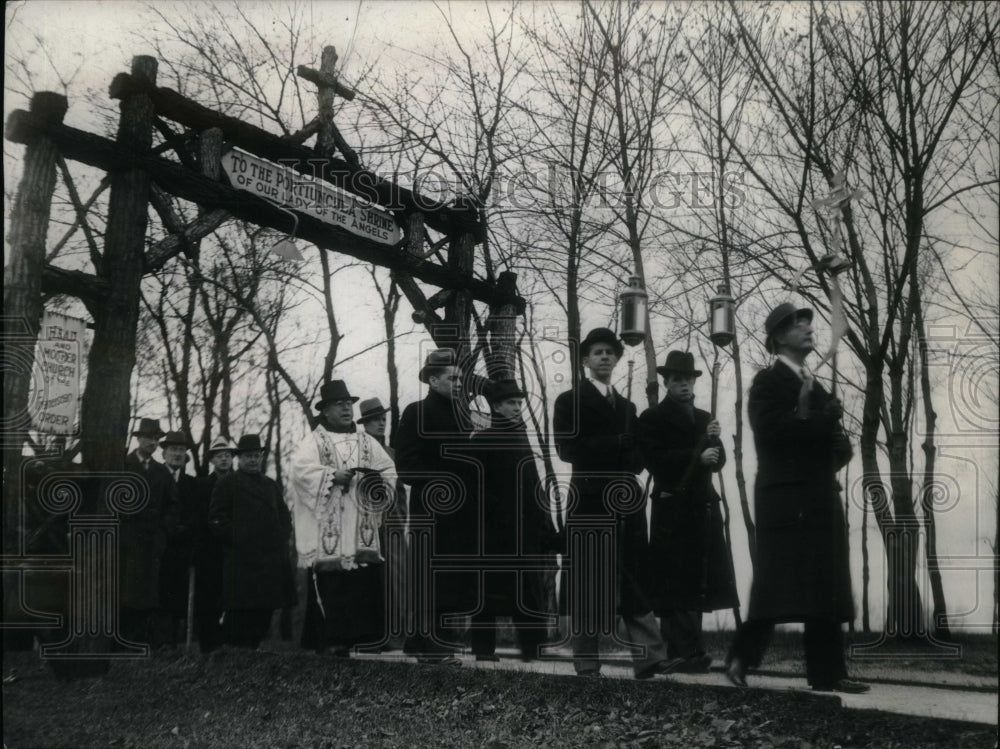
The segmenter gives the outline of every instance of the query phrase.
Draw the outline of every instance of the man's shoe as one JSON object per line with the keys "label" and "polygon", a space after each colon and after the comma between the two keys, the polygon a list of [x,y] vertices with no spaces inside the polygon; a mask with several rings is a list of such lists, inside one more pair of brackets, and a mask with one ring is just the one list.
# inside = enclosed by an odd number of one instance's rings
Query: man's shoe
{"label": "man's shoe", "polygon": [[499,662],[500,658],[494,654],[484,654],[480,655],[476,654],[475,658],[477,662]]}
{"label": "man's shoe", "polygon": [[742,688],[747,688],[746,674],[744,665],[739,658],[734,658],[727,664],[725,673],[728,680],[735,686]]}
{"label": "man's shoe", "polygon": [[601,678],[600,670],[593,669],[579,672],[576,672],[578,676],[593,678]]}
{"label": "man's shoe", "polygon": [[686,659],[678,669],[678,673],[699,674],[709,673],[712,662],[712,658],[704,652]]}
{"label": "man's shoe", "polygon": [[657,675],[665,675],[677,672],[685,662],[683,658],[675,658],[668,660],[660,661],[636,673],[634,677],[638,680],[644,680],[652,678]]}
{"label": "man's shoe", "polygon": [[829,685],[813,685],[813,690],[828,692],[828,691],[855,694],[867,693],[870,689],[870,685],[849,679],[843,678]]}

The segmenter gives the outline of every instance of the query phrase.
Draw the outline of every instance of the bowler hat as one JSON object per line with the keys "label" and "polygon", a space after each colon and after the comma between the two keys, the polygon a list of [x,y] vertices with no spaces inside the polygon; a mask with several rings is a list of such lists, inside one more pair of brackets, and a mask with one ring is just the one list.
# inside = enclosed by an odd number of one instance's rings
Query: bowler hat
{"label": "bowler hat", "polygon": [[607,328],[599,327],[591,330],[580,344],[580,354],[584,357],[588,355],[590,347],[598,343],[609,343],[613,348],[617,357],[621,357],[624,350],[624,346],[622,342],[614,332]]}
{"label": "bowler hat", "polygon": [[176,446],[188,447],[188,440],[182,432],[178,431],[172,431],[167,433],[163,439],[159,442],[161,447]]}
{"label": "bowler hat", "polygon": [[766,319],[764,328],[765,332],[765,348],[770,353],[774,353],[772,335],[783,327],[791,319],[807,318],[810,322],[813,318],[813,311],[808,308],[797,308],[789,302],[781,303],[771,311]]}
{"label": "bowler hat", "polygon": [[353,403],[357,402],[359,398],[350,395],[345,382],[342,380],[334,380],[322,385],[320,391],[320,399],[314,406],[316,410],[321,410],[330,403],[340,400],[349,400]]}
{"label": "bowler hat", "polygon": [[505,400],[509,398],[522,398],[526,397],[526,393],[520,388],[515,379],[503,379],[495,381],[491,381],[486,384],[484,388],[486,398],[489,403],[497,403]]}
{"label": "bowler hat", "polygon": [[359,408],[360,412],[358,422],[362,422],[382,415],[388,412],[388,409],[384,408],[377,397],[361,401]]}
{"label": "bowler hat", "polygon": [[158,439],[166,435],[160,428],[158,419],[141,418],[137,429],[131,433],[134,436],[144,436]]}
{"label": "bowler hat", "polygon": [[456,359],[455,352],[450,349],[437,349],[429,353],[426,358],[423,366],[420,370],[418,376],[421,382],[428,384],[431,372],[428,370],[433,370],[446,367],[456,366]]}
{"label": "bowler hat", "polygon": [[264,448],[261,443],[259,435],[255,434],[245,435],[240,437],[236,450],[237,454],[255,451],[264,451]]}
{"label": "bowler hat", "polygon": [[209,457],[215,453],[225,451],[236,452],[236,446],[230,438],[220,435],[213,440],[209,448],[208,453]]}
{"label": "bowler hat", "polygon": [[678,350],[673,350],[668,353],[664,365],[656,368],[657,372],[666,378],[668,374],[672,372],[688,376],[698,377],[702,374],[701,370],[694,369],[694,357],[692,353]]}

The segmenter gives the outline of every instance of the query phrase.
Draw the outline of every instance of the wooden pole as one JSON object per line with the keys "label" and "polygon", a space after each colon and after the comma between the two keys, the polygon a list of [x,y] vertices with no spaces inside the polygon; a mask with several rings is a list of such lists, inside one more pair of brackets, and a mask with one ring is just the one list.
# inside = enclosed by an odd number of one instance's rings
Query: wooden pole
{"label": "wooden pole", "polygon": [[[149,174],[141,168],[127,167],[112,174],[103,261],[100,275],[108,282],[109,293],[104,304],[96,309],[94,338],[88,361],[88,375],[82,403],[82,451],[85,463],[92,470],[122,470],[130,415],[130,380],[136,357],[135,353],[141,279],[144,272],[144,248],[151,180]],[[116,146],[136,155],[147,154],[151,147],[155,110],[148,94],[139,89],[123,97]],[[153,57],[137,56],[132,61],[132,78],[151,87],[155,85],[157,62]]]}
{"label": "wooden pole", "polygon": [[[730,525],[730,514],[722,475],[720,471],[718,475],[720,494],[722,500],[724,537],[729,559],[729,567],[735,586],[735,570],[733,561]],[[718,380],[720,368],[718,346],[714,346],[714,355],[712,373],[711,396],[711,414],[712,420],[716,418],[718,386]],[[732,610],[736,627],[741,627],[742,619],[738,603]],[[721,440],[714,440],[717,444],[721,446]]]}
{"label": "wooden pole", "polygon": [[[55,144],[43,134],[28,141],[25,154],[24,170],[15,200],[9,233],[10,253],[4,279],[4,385],[3,426],[4,470],[3,551],[4,555],[22,553],[20,476],[22,439],[31,425],[29,390],[32,377],[35,372],[34,355],[43,308],[41,283],[52,197],[55,185],[58,152]],[[40,92],[32,96],[30,112],[46,122],[61,122],[69,106],[65,97],[51,92]]]}
{"label": "wooden pole", "polygon": [[[516,366],[516,333],[517,317],[524,313],[525,303],[518,295],[516,285],[516,274],[504,270],[497,279],[497,293],[502,301],[492,305],[488,324],[490,337],[490,352],[486,362],[488,375],[492,379],[508,379],[515,378]],[[527,382],[520,385],[526,386]]]}

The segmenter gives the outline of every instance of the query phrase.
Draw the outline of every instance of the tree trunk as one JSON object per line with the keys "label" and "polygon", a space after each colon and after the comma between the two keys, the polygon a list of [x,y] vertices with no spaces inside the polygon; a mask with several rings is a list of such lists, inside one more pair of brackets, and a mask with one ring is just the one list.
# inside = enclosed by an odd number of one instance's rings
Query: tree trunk
{"label": "tree trunk", "polygon": [[922,513],[926,538],[926,551],[929,579],[933,603],[932,620],[932,631],[938,639],[950,640],[950,629],[936,545],[936,526],[934,501],[935,495],[935,472],[936,448],[935,443],[936,413],[933,407],[929,369],[927,341],[925,332],[919,283],[914,279],[911,288],[911,296],[917,330],[917,342],[920,359],[920,379],[925,421],[925,437],[922,447],[925,459],[921,500]]}
{"label": "tree trunk", "polygon": [[[82,450],[84,461],[91,470],[121,470],[126,450],[130,416],[129,385],[134,364],[140,288],[144,267],[144,243],[148,219],[150,180],[149,174],[139,168],[127,168],[112,175],[102,276],[108,281],[110,292],[104,304],[96,310],[94,338],[89,357],[87,382],[82,401]],[[149,152],[152,143],[153,105],[147,93],[135,92],[124,97],[121,102],[121,115],[116,142],[118,146],[137,154]],[[151,86],[155,84],[157,62],[153,57],[139,56],[133,59],[132,76]]]}

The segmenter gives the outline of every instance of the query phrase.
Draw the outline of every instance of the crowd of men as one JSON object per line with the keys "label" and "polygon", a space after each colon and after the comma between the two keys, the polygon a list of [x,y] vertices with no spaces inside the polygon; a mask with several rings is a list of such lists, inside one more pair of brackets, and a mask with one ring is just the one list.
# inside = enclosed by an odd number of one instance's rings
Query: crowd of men
{"label": "crowd of men", "polygon": [[[611,383],[624,345],[610,329],[596,328],[580,342],[579,351],[587,376],[555,400],[553,430],[558,456],[573,467],[563,520],[548,504],[554,489],[540,477],[522,414],[527,393],[513,380],[488,381],[484,389],[491,422],[476,429],[454,351],[431,351],[418,374],[427,394],[404,409],[389,448],[385,435],[387,411],[376,397],[359,402],[342,379],[326,383],[320,389],[315,427],[291,455],[285,490],[263,472],[266,451],[257,435],[215,439],[208,453],[213,472],[200,480],[185,473],[187,442],[180,432],[162,432],[157,421],[141,418],[126,465],[150,487],[146,509],[121,519],[121,631],[128,640],[176,645],[183,620],[190,620],[204,653],[223,645],[256,648],[269,631],[275,610],[296,605],[295,559],[306,579],[301,646],[347,658],[356,649],[401,649],[422,663],[453,667],[465,641],[478,660],[496,660],[498,620],[509,616],[524,660],[543,655],[555,619],[546,582],[562,557],[564,613],[568,614],[574,667],[581,676],[600,676],[602,635],[630,647],[636,679],[678,672],[707,672],[712,664],[702,637],[702,613],[739,606],[733,560],[724,536],[721,500],[712,482],[727,460],[715,415],[693,405],[699,371],[691,352],[671,351],[660,368],[667,397],[641,414]],[[868,687],[847,678],[840,625],[853,615],[846,542],[835,473],[852,457],[841,423],[842,408],[804,365],[814,346],[810,311],[782,303],[764,323],[765,345],[775,362],[755,377],[747,403],[759,462],[756,484],[756,564],[747,620],[738,631],[724,667],[731,682],[746,687],[746,672],[758,665],[776,622],[803,622],[808,681],[815,689],[860,692]],[[645,469],[651,478],[648,494],[636,477]]]}

